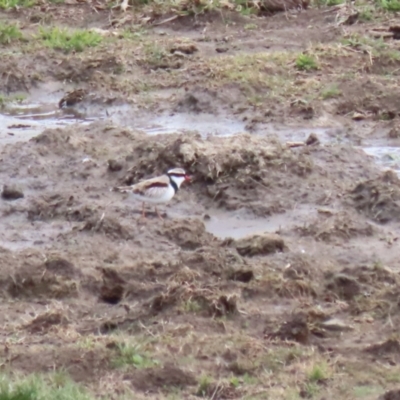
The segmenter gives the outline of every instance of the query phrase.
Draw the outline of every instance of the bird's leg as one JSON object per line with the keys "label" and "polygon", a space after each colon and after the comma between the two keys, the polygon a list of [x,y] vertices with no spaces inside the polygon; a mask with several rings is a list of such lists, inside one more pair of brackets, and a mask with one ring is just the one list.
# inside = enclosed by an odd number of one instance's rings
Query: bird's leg
{"label": "bird's leg", "polygon": [[157,215],[159,218],[159,219],[163,220],[163,218],[160,214],[156,206],[155,205],[155,210]]}
{"label": "bird's leg", "polygon": [[143,201],[142,206],[142,218],[145,219],[146,219],[145,210],[145,204]]}

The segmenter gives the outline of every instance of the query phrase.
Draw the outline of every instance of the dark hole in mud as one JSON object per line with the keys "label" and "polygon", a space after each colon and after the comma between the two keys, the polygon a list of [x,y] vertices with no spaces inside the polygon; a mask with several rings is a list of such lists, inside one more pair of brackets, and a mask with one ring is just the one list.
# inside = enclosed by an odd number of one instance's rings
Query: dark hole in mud
{"label": "dark hole in mud", "polygon": [[24,197],[24,195],[22,191],[17,188],[13,186],[4,185],[1,195],[2,199],[7,200],[16,200]]}
{"label": "dark hole in mud", "polygon": [[230,274],[229,279],[236,281],[239,281],[244,283],[248,283],[252,280],[254,279],[254,274],[252,270],[238,270],[240,271],[235,271]]}
{"label": "dark hole in mud", "polygon": [[114,159],[110,159],[109,161],[108,159],[108,170],[112,172],[117,172],[122,170],[124,166],[124,163],[120,161]]}
{"label": "dark hole in mud", "polygon": [[[114,322],[110,321],[103,322],[100,326],[99,330],[101,334],[108,334],[118,329],[118,324]],[[109,347],[111,346],[107,345],[108,348],[111,348]]]}
{"label": "dark hole in mud", "polygon": [[106,303],[114,305],[118,304],[123,298],[125,290],[123,286],[121,285],[114,285],[110,286],[105,284],[100,289],[100,297],[99,295],[100,300]]}

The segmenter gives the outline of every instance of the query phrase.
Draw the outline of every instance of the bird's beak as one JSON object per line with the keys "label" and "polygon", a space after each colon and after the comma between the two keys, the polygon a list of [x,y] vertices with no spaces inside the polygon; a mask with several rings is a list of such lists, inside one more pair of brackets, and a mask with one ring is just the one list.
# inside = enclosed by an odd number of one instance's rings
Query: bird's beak
{"label": "bird's beak", "polygon": [[187,181],[191,181],[192,179],[193,178],[189,175],[185,175],[185,180]]}

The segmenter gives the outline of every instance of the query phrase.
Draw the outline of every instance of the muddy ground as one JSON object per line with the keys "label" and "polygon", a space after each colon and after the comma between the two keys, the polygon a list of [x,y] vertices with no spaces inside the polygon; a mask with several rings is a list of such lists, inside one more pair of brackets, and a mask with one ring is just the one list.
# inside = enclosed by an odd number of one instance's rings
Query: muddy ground
{"label": "muddy ground", "polygon": [[[354,8],[315,6],[303,11],[244,15],[238,11],[216,10],[175,18],[173,12],[155,13],[148,4],[125,13],[97,3],[58,4],[45,3],[0,12],[1,20],[16,22],[24,36],[3,46],[0,67],[3,110],[0,120],[0,180],[4,186],[0,206],[1,369],[15,379],[37,374],[54,382],[54,374],[64,374],[97,399],[186,399],[202,397],[213,399],[394,399],[397,393],[383,394],[400,386],[399,298],[400,290],[398,239],[400,231],[400,181],[397,175],[398,117],[399,92],[397,82],[400,60],[394,36],[377,26],[396,26],[396,15],[386,13],[369,3],[358,5],[358,16],[348,24]],[[116,185],[129,184],[164,172],[174,166],[183,167],[194,177],[163,210],[161,222],[149,207],[147,220],[140,220],[141,206],[110,190]],[[104,40],[99,46],[69,53],[47,47],[37,37],[38,29],[49,25],[103,30]],[[301,62],[301,54],[311,55],[318,67],[303,69]],[[57,105],[69,90],[80,90],[62,101],[68,107],[61,111]],[[370,32],[387,32],[384,40]],[[35,104],[30,115],[22,107]]]}

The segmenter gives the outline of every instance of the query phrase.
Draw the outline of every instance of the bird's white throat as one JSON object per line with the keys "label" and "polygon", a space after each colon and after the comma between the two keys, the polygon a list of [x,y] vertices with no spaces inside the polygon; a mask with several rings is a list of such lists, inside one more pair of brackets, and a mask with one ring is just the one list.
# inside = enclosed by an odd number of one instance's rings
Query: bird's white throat
{"label": "bird's white throat", "polygon": [[177,185],[178,189],[180,188],[181,184],[185,181],[185,177],[181,176],[178,176],[170,175],[170,179]]}

